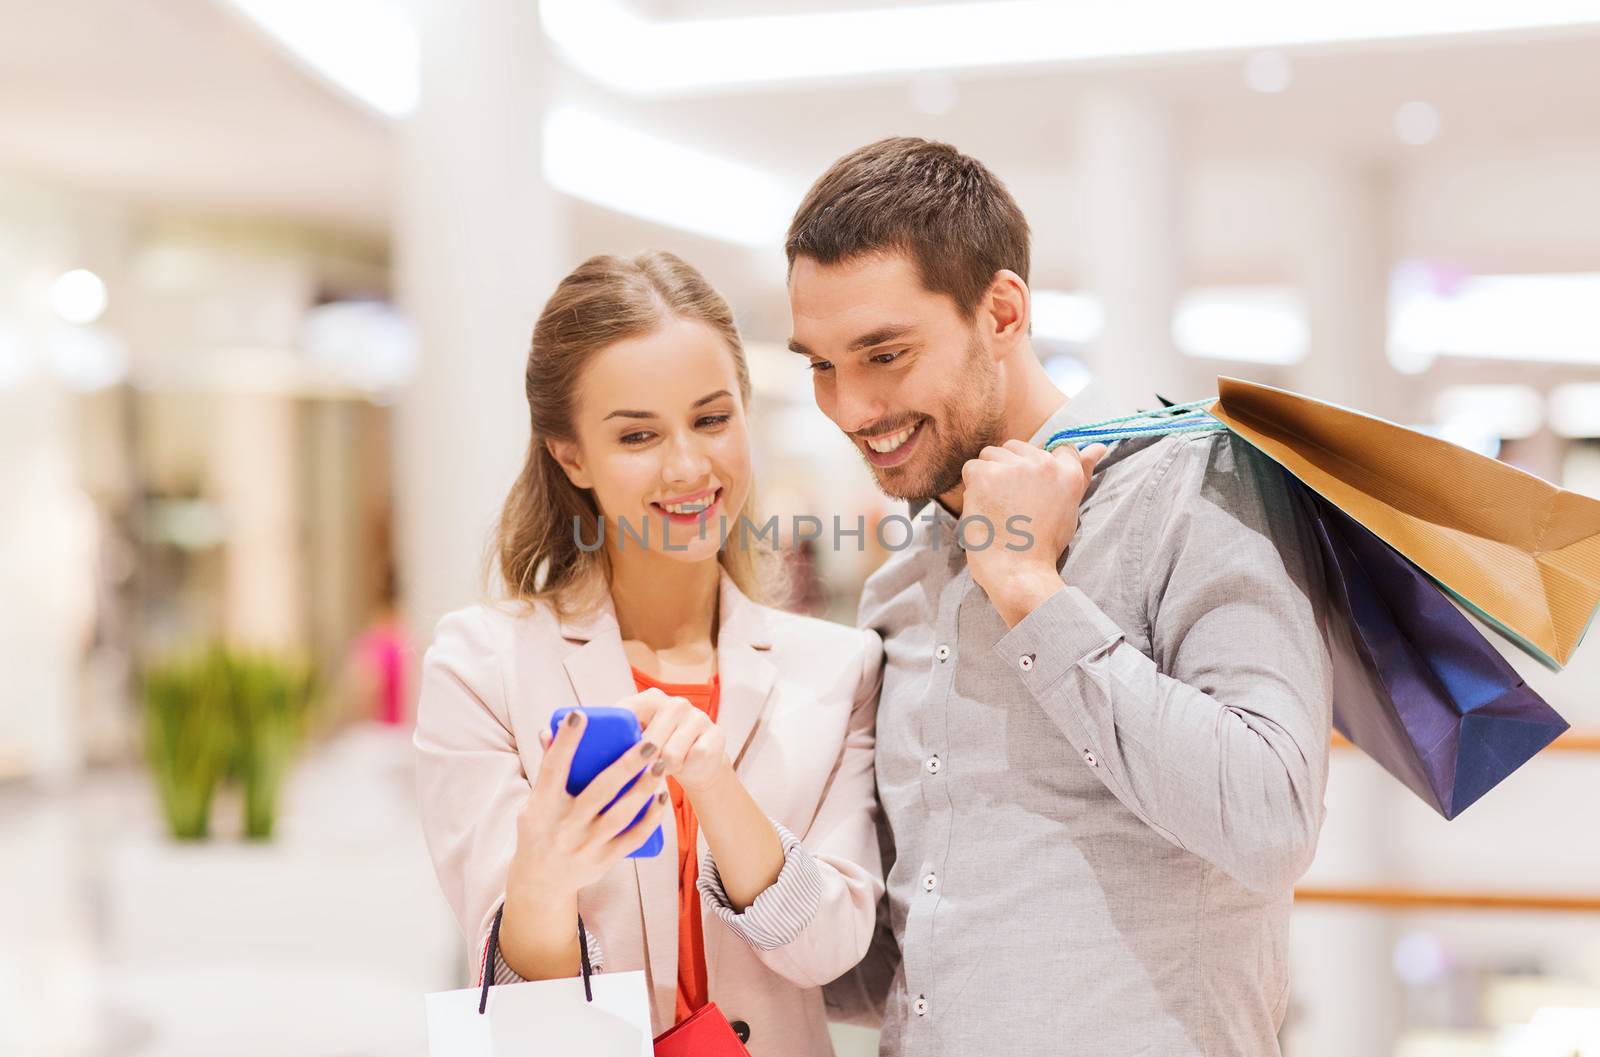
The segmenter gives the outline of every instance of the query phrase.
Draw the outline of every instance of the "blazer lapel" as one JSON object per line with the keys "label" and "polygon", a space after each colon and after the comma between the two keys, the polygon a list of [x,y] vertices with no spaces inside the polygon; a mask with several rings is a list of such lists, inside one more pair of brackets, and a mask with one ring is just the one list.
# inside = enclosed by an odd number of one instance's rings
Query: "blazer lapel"
{"label": "blazer lapel", "polygon": [[768,703],[777,672],[767,655],[772,646],[764,611],[745,597],[727,576],[723,574],[719,604],[719,631],[717,652],[720,686],[718,726],[722,728],[728,755],[738,772],[749,743],[757,730]]}
{"label": "blazer lapel", "polygon": [[[742,770],[747,748],[754,737],[769,706],[777,671],[768,656],[772,645],[765,612],[740,592],[724,573],[719,601],[719,633],[717,647],[720,688],[718,723],[723,732],[728,757],[748,787],[749,775]],[[715,993],[721,952],[729,939],[728,930],[714,915],[703,914],[708,986]],[[703,860],[708,847],[702,830],[698,840],[697,854]]]}
{"label": "blazer lapel", "polygon": [[[631,860],[640,899],[641,928],[644,941],[645,964],[657,1018],[665,1010],[665,1025],[658,1025],[658,1031],[670,1026],[674,1010],[677,975],[678,917],[676,828],[669,812],[661,826],[665,844],[659,856]],[[562,621],[562,635],[579,645],[564,657],[564,668],[580,706],[610,706],[637,692],[609,597],[602,608],[589,616]]]}

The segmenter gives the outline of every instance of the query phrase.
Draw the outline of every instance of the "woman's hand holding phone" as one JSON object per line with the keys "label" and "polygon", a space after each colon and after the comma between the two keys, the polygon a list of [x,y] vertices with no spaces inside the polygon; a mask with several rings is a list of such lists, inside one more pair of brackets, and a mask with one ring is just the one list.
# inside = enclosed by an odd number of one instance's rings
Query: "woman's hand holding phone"
{"label": "woman's hand holding phone", "polygon": [[[604,770],[575,797],[566,792],[570,766],[584,731],[585,719],[580,711],[570,713],[553,741],[546,731],[539,736],[545,752],[532,789],[517,819],[517,845],[508,876],[508,897],[514,892],[532,891],[553,899],[575,896],[580,889],[596,882],[648,839],[665,815],[669,799],[661,781],[647,774],[617,800],[623,787],[658,760],[658,744],[647,735]],[[649,807],[643,818],[633,821],[648,802]]]}

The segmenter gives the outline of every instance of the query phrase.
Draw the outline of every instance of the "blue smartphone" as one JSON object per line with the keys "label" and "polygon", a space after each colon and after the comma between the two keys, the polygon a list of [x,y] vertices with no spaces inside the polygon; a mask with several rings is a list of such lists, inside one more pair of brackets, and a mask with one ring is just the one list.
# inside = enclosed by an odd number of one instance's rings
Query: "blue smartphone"
{"label": "blue smartphone", "polygon": [[[617,707],[587,707],[580,709],[562,708],[555,711],[551,719],[551,736],[557,736],[566,717],[573,711],[581,711],[588,722],[572,761],[566,788],[570,795],[578,795],[595,777],[641,741],[642,732],[636,715],[629,709]],[[629,858],[655,857],[662,852],[664,845],[663,831],[659,825],[641,847],[630,854]],[[642,769],[640,774],[628,782],[611,803],[622,797],[644,774]],[[635,824],[644,817],[649,808],[648,802],[634,820]]]}

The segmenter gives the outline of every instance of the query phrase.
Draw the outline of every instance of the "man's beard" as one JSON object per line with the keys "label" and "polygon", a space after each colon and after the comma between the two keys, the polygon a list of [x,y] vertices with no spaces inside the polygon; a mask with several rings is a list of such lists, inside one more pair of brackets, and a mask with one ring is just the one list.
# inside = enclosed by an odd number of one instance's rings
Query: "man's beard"
{"label": "man's beard", "polygon": [[913,457],[912,464],[927,467],[919,473],[908,466],[882,470],[873,467],[875,481],[885,494],[899,499],[927,499],[948,493],[960,485],[963,467],[998,436],[1003,410],[997,398],[998,373],[975,339],[969,346],[961,384],[955,397],[934,415],[925,416],[918,443],[926,449]]}

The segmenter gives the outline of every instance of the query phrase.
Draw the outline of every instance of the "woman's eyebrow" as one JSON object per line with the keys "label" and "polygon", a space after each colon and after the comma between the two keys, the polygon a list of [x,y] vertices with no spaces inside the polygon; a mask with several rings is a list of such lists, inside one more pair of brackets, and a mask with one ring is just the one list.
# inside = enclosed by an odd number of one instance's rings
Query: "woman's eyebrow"
{"label": "woman's eyebrow", "polygon": [[[649,419],[658,417],[657,413],[649,411],[639,410],[618,409],[609,413],[602,421],[608,420],[612,418]],[[729,397],[733,394],[723,388],[700,398],[691,405],[692,408],[698,408],[723,397]]]}

